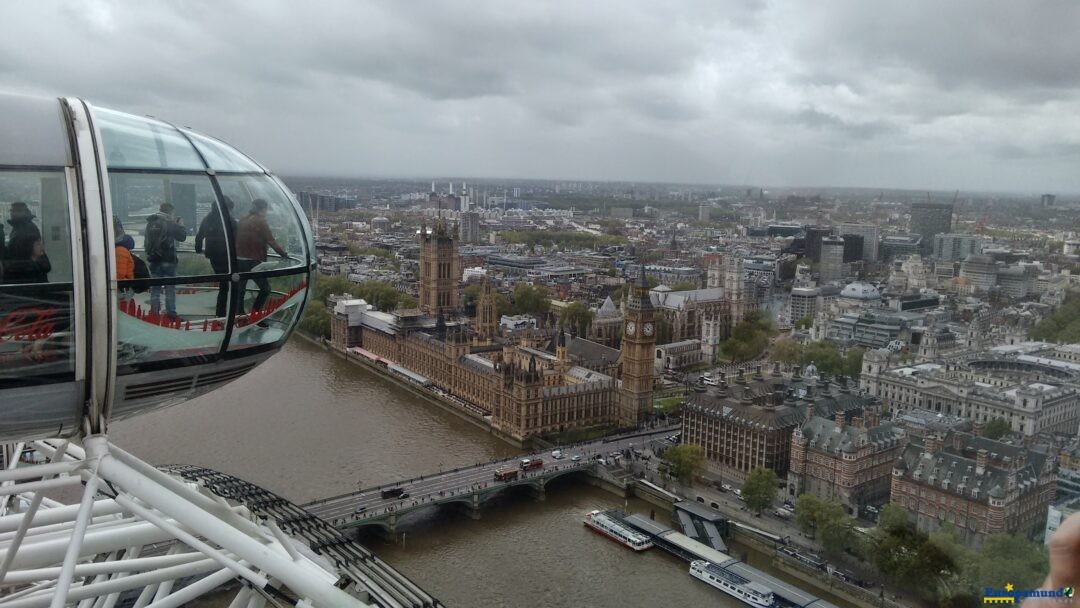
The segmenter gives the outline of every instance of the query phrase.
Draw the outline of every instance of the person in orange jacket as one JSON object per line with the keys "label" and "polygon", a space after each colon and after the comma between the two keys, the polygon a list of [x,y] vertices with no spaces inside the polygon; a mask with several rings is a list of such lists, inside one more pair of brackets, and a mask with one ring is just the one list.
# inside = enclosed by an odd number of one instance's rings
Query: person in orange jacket
{"label": "person in orange jacket", "polygon": [[133,280],[135,277],[135,264],[134,257],[130,250],[134,247],[134,238],[126,234],[118,217],[114,216],[113,221],[115,241],[114,241],[116,264],[116,278],[118,281],[127,280]]}

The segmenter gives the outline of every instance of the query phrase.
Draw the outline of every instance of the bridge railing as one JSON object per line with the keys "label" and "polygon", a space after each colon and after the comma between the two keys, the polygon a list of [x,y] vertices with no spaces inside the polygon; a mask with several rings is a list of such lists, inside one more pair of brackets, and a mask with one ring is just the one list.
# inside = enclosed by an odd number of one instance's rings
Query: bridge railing
{"label": "bridge railing", "polygon": [[[432,474],[423,475],[409,479],[386,483],[375,486],[328,497],[320,498],[304,504],[304,507],[318,505],[375,491],[397,487],[423,480],[452,474],[471,469],[498,464],[515,462],[522,458],[538,455],[539,451],[504,459],[497,459],[482,463],[462,466]],[[590,445],[600,445],[631,438],[673,431],[679,427],[672,426],[652,429],[636,430],[626,433],[603,438],[599,440],[583,441],[571,444],[567,444],[557,447],[562,449],[583,447]]]}

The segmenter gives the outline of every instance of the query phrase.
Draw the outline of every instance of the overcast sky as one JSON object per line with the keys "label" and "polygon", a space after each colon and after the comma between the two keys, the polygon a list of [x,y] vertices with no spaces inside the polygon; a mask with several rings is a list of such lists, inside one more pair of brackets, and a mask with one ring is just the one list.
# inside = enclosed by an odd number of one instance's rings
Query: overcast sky
{"label": "overcast sky", "polygon": [[0,3],[0,91],[80,96],[117,109],[160,116],[226,139],[285,175],[519,177],[786,185],[986,189],[1063,192],[1080,189],[1080,1],[874,1],[570,0],[408,1],[191,0],[172,2],[76,0]]}

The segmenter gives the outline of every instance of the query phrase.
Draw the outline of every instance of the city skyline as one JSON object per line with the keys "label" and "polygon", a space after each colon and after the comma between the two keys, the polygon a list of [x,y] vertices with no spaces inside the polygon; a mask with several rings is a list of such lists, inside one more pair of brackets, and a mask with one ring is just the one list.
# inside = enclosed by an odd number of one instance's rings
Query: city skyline
{"label": "city skyline", "polygon": [[[1003,3],[873,7],[839,1],[830,7],[735,2],[719,4],[689,1],[670,6],[595,4],[570,10],[556,4],[325,5],[318,12],[281,4],[152,6],[118,2],[7,6],[0,27],[0,90],[31,94],[76,95],[128,111],[166,116],[239,145],[280,174],[317,176],[496,175],[534,179],[768,185],[779,187],[852,187],[1015,192],[1078,192],[1080,180],[1072,169],[1080,152],[1080,121],[1071,118],[1080,100],[1080,84],[1070,68],[1080,54],[1080,45],[1063,30],[1080,8],[1062,3],[1033,11]],[[50,24],[50,44],[40,44],[36,33],[43,22]]]}

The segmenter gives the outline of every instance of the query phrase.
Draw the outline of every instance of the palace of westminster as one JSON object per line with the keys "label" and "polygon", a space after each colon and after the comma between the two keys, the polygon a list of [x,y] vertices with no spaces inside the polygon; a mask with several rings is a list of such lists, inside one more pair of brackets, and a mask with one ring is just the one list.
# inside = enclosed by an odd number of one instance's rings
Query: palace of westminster
{"label": "palace of westminster", "polygon": [[620,349],[564,332],[527,329],[510,331],[500,328],[493,286],[485,279],[473,318],[466,317],[459,305],[461,268],[453,231],[441,217],[433,227],[421,227],[420,291],[419,308],[381,312],[362,300],[339,298],[332,304],[332,344],[339,349],[362,349],[364,354],[405,373],[431,382],[433,386],[483,412],[493,430],[518,443],[549,433],[599,426],[622,428],[635,426],[652,408],[656,311],[642,275],[633,284],[623,304]]}

